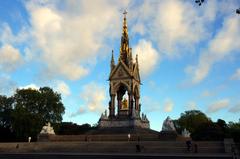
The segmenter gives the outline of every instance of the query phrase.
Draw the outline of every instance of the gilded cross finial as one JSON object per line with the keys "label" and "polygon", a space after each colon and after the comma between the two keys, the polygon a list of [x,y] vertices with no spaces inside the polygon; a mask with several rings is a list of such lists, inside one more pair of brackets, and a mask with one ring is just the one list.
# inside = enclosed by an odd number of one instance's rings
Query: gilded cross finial
{"label": "gilded cross finial", "polygon": [[127,13],[126,8],[123,13],[124,14],[123,25],[123,33],[124,31],[127,35],[127,25],[126,16],[128,12]]}
{"label": "gilded cross finial", "polygon": [[126,18],[126,14],[128,13],[126,10],[126,8],[123,13]]}

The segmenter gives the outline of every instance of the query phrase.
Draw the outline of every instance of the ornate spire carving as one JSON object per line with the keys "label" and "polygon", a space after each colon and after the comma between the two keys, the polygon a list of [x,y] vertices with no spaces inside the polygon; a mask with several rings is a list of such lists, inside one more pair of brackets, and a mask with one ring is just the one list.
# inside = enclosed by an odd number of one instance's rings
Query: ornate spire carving
{"label": "ornate spire carving", "polygon": [[111,65],[111,72],[113,70],[115,66],[114,55],[114,51],[112,50]]}
{"label": "ornate spire carving", "polygon": [[123,14],[124,14],[123,25],[122,35],[121,39],[120,54],[119,60],[121,60],[127,65],[129,65],[129,42],[128,33],[127,24],[126,13],[127,15],[126,9]]}
{"label": "ornate spire carving", "polygon": [[130,48],[129,53],[129,67],[132,72],[133,69],[133,63],[132,52],[132,48]]}
{"label": "ornate spire carving", "polygon": [[136,54],[136,60],[135,58],[136,62],[137,67],[138,65],[138,54]]}

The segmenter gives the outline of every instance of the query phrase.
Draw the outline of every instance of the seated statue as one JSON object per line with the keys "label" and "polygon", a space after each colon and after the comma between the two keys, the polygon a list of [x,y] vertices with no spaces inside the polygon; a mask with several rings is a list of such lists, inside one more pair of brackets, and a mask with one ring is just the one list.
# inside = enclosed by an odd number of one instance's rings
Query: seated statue
{"label": "seated statue", "polygon": [[125,97],[122,102],[122,106],[121,109],[123,110],[127,110],[128,108],[128,101]]}
{"label": "seated statue", "polygon": [[162,127],[162,131],[176,131],[176,130],[174,126],[174,124],[170,117],[168,116],[164,121]]}
{"label": "seated statue", "polygon": [[41,134],[50,134],[54,135],[55,133],[53,127],[52,128],[50,122],[49,122],[44,126],[43,127],[40,133]]}

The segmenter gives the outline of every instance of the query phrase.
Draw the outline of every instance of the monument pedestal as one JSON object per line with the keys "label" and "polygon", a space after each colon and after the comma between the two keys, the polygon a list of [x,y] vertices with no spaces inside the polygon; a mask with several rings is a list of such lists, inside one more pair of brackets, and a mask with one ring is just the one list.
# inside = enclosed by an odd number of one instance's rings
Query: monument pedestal
{"label": "monument pedestal", "polygon": [[106,119],[100,119],[98,125],[100,129],[109,128],[117,128],[121,127],[138,128],[142,128],[149,129],[150,127],[149,121],[147,120],[143,120],[140,118],[127,119],[125,118],[108,118]]}
{"label": "monument pedestal", "polygon": [[38,142],[48,142],[52,140],[50,139],[52,136],[56,136],[52,134],[39,134],[38,138]]}
{"label": "monument pedestal", "polygon": [[50,137],[53,136],[55,136],[55,133],[53,127],[52,128],[50,122],[49,122],[44,126],[43,127],[39,135],[38,136],[38,141],[43,142],[45,142],[50,141]]}
{"label": "monument pedestal", "polygon": [[176,141],[176,140],[178,136],[176,132],[177,131],[161,131],[159,134],[159,139],[163,141]]}

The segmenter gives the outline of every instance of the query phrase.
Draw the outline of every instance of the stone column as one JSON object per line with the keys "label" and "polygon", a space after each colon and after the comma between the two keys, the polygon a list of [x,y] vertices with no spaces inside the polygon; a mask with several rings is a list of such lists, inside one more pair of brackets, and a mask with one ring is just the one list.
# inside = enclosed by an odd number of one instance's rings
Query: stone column
{"label": "stone column", "polygon": [[132,114],[133,108],[132,101],[132,97],[131,93],[128,93],[128,107],[129,105],[128,110],[130,117]]}
{"label": "stone column", "polygon": [[109,116],[111,117],[115,116],[115,94],[112,94],[111,97],[110,103],[108,104],[110,104],[109,109],[109,113],[110,111]]}
{"label": "stone column", "polygon": [[135,110],[139,111],[139,97],[136,97],[135,106]]}
{"label": "stone column", "polygon": [[122,98],[121,97],[117,97],[118,103],[118,114],[117,114],[118,116],[121,108],[122,103],[120,102],[122,102]]}

